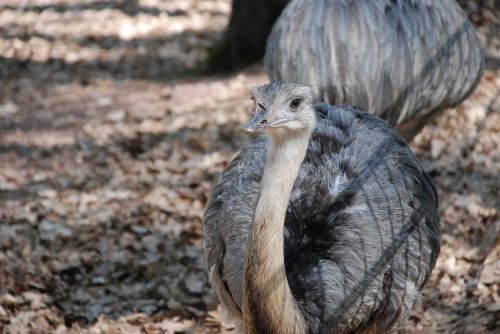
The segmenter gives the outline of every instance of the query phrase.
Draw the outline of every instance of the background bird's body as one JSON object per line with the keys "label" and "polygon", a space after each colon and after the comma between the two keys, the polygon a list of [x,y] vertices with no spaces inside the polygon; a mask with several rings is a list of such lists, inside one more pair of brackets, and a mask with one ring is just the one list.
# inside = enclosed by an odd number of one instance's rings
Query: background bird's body
{"label": "background bird's body", "polygon": [[[432,182],[422,169],[408,147],[386,123],[372,116],[347,107],[334,107],[323,104],[316,106],[318,123],[309,143],[306,155],[294,184],[287,210],[284,229],[284,258],[288,283],[307,325],[308,333],[346,333],[377,325],[379,329],[387,328],[408,316],[419,296],[419,291],[431,273],[439,248],[439,220],[436,209],[437,201]],[[234,318],[241,318],[243,274],[247,240],[251,229],[265,163],[268,139],[263,136],[256,136],[231,163],[224,171],[208,205],[204,220],[205,250],[212,284],[223,304]]]}
{"label": "background bird's body", "polygon": [[317,99],[334,104],[349,104],[371,112],[386,120],[392,126],[396,126],[401,135],[408,140],[412,138],[436,111],[458,104],[475,88],[483,72],[483,55],[472,25],[455,0],[376,0],[372,1],[350,0],[294,0],[289,3],[276,22],[268,39],[265,60],[266,69],[271,80],[282,80],[302,83],[312,86]]}

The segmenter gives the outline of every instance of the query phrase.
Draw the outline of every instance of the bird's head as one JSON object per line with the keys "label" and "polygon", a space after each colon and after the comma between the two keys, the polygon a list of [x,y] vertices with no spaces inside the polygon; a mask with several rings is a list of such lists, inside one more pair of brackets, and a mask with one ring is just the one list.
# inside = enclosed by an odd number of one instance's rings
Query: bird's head
{"label": "bird's head", "polygon": [[244,130],[249,133],[264,131],[272,137],[278,137],[300,133],[309,133],[314,130],[316,123],[316,118],[314,109],[312,103],[312,91],[310,87],[295,83],[285,82],[272,82],[252,89],[252,98],[255,102],[255,113],[251,120],[244,126]]}

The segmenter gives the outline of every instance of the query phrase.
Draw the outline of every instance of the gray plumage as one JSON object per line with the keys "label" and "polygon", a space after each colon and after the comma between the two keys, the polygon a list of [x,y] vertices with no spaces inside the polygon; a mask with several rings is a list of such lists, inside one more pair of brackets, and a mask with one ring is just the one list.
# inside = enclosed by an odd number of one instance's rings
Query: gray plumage
{"label": "gray plumage", "polygon": [[[408,317],[419,297],[419,292],[431,274],[439,251],[440,225],[437,210],[437,198],[433,183],[407,145],[387,123],[373,116],[350,107],[339,107],[319,103],[316,107],[317,125],[310,139],[306,155],[294,184],[287,210],[284,229],[284,253],[287,279],[292,293],[304,317],[309,333],[349,333],[371,328],[384,330],[392,327]],[[247,241],[251,228],[265,162],[269,139],[262,135],[257,135],[224,170],[212,194],[203,219],[204,248],[211,282],[220,300],[233,318],[241,318],[243,273]]]}
{"label": "gray plumage", "polygon": [[480,45],[471,23],[455,0],[294,0],[289,3],[276,22],[268,39],[265,58],[265,66],[270,79],[297,82],[312,86],[316,99],[333,104],[348,104],[373,113],[394,126],[405,139],[410,140],[436,111],[457,105],[475,88],[482,74],[484,61]]}

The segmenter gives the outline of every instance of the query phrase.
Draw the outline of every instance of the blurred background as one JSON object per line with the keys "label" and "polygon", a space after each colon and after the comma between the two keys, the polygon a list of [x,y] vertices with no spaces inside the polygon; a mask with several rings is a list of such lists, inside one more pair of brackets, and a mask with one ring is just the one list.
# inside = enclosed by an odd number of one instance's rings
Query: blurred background
{"label": "blurred background", "polygon": [[[231,333],[233,328],[222,325],[216,299],[208,282],[201,244],[201,217],[210,191],[219,174],[246,140],[239,129],[252,109],[247,88],[267,82],[261,60],[264,45],[249,41],[256,48],[238,54],[231,32],[225,33],[233,10],[231,0],[0,0],[0,333]],[[496,0],[460,0],[485,48],[486,69],[479,86],[467,100],[429,123],[411,145],[438,185],[443,230],[441,254],[431,279],[425,289],[423,302],[400,333],[498,333],[500,326],[500,240],[500,2]],[[269,16],[252,13],[258,31],[251,36],[265,36],[279,10],[267,8],[264,13],[277,12]],[[273,1],[281,7],[287,1]]]}

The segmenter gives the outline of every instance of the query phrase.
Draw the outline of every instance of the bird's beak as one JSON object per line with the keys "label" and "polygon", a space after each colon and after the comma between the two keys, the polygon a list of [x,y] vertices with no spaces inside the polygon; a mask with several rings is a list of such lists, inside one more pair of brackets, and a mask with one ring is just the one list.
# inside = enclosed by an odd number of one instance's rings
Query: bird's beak
{"label": "bird's beak", "polygon": [[248,133],[251,133],[259,131],[263,129],[267,126],[267,114],[268,114],[267,110],[263,109],[255,115],[252,118],[245,126],[244,124],[243,130]]}

